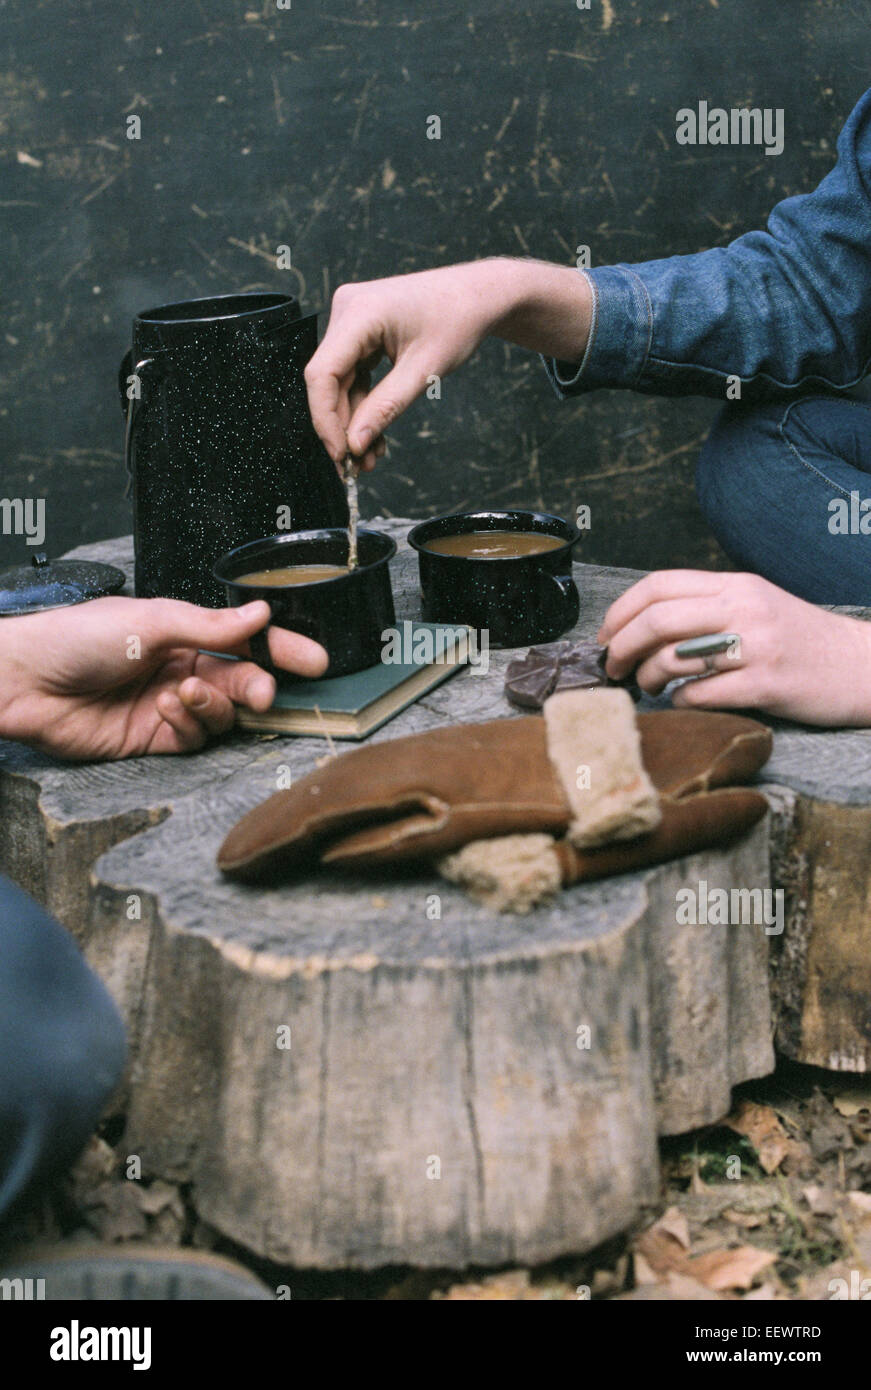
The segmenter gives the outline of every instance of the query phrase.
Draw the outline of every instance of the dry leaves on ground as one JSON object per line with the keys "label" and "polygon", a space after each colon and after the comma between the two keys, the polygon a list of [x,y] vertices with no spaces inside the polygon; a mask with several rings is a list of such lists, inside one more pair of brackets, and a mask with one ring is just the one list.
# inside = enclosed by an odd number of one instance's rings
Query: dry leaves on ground
{"label": "dry leaves on ground", "polygon": [[851,1118],[862,1113],[871,1111],[871,1087],[864,1085],[854,1087],[847,1091],[832,1096],[832,1103],[839,1114],[847,1118]]}
{"label": "dry leaves on ground", "polygon": [[757,1153],[760,1165],[766,1173],[774,1173],[790,1156],[797,1159],[804,1154],[804,1148],[789,1136],[775,1111],[768,1106],[743,1099],[721,1123],[747,1138]]}
{"label": "dry leaves on ground", "polygon": [[529,1269],[507,1271],[484,1279],[479,1283],[462,1283],[453,1285],[444,1292],[436,1292],[431,1296],[434,1301],[573,1301],[578,1297],[576,1290],[564,1283],[555,1281],[540,1285],[531,1283]]}
{"label": "dry leaves on ground", "polygon": [[637,1284],[668,1283],[671,1274],[690,1279],[714,1292],[750,1289],[759,1274],[778,1258],[773,1252],[746,1245],[693,1255],[686,1220],[676,1207],[670,1207],[660,1219],[640,1235],[635,1242],[635,1273]]}

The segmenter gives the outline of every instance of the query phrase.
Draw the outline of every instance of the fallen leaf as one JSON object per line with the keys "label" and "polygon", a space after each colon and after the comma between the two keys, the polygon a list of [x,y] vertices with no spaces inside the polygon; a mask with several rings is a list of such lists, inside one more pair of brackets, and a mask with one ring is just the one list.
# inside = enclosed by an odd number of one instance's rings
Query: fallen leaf
{"label": "fallen leaf", "polygon": [[791,1150],[791,1142],[784,1128],[772,1108],[743,1099],[734,1111],[722,1121],[724,1125],[743,1135],[749,1140],[756,1152],[761,1166],[766,1173],[775,1172]]}
{"label": "fallen leaf", "polygon": [[633,1256],[633,1269],[635,1285],[658,1284],[660,1276],[650,1265],[642,1253],[636,1250]]}
{"label": "fallen leaf", "polygon": [[689,1250],[691,1242],[686,1218],[677,1207],[671,1206],[651,1229],[663,1231],[674,1237],[685,1250]]}
{"label": "fallen leaf", "polygon": [[634,1268],[636,1284],[659,1282],[672,1270],[684,1273],[690,1241],[686,1221],[677,1208],[671,1207],[652,1225],[639,1235],[635,1243],[634,1252]]}
{"label": "fallen leaf", "polygon": [[859,1212],[863,1214],[871,1215],[871,1194],[863,1191],[850,1191],[847,1195],[851,1206]]}
{"label": "fallen leaf", "polygon": [[844,1117],[852,1117],[863,1111],[871,1110],[871,1087],[861,1086],[831,1097],[835,1109]]}
{"label": "fallen leaf", "polygon": [[671,1271],[666,1280],[667,1287],[675,1293],[680,1298],[690,1300],[709,1300],[722,1297],[719,1293],[701,1281],[691,1276]]}
{"label": "fallen leaf", "polygon": [[695,1256],[689,1255],[679,1239],[666,1228],[660,1220],[641,1234],[635,1242],[635,1277],[638,1284],[663,1283],[672,1272],[695,1280],[716,1291],[750,1288],[756,1275],[776,1260],[774,1253],[750,1246],[713,1251]]}
{"label": "fallen leaf", "polygon": [[692,1278],[672,1271],[663,1282],[650,1283],[639,1286],[629,1292],[618,1295],[616,1301],[724,1301],[731,1296],[718,1294]]}
{"label": "fallen leaf", "polygon": [[834,1193],[828,1189],[822,1188],[814,1183],[802,1189],[803,1195],[812,1213],[816,1215],[831,1216],[835,1214],[836,1206]]}
{"label": "fallen leaf", "polygon": [[443,1293],[433,1293],[432,1300],[451,1301],[577,1301],[577,1290],[566,1283],[556,1282],[531,1284],[529,1270],[511,1270],[492,1276],[478,1283],[455,1284]]}
{"label": "fallen leaf", "polygon": [[749,1289],[756,1275],[776,1261],[776,1253],[746,1245],[734,1249],[713,1252],[695,1257],[690,1263],[690,1273],[708,1287],[717,1291],[731,1289]]}
{"label": "fallen leaf", "polygon": [[758,1212],[744,1212],[731,1208],[727,1208],[722,1212],[723,1218],[744,1229],[753,1229],[767,1223],[767,1214]]}

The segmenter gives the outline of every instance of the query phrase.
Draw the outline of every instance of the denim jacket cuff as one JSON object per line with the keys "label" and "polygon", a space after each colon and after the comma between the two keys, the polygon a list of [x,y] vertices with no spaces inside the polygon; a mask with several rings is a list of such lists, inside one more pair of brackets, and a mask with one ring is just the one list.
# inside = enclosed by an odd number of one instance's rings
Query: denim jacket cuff
{"label": "denim jacket cuff", "polygon": [[590,331],[586,349],[580,364],[542,356],[543,367],[560,399],[605,387],[632,387],[638,382],[644,371],[651,345],[653,319],[651,301],[643,281],[631,268],[624,266],[608,266],[582,272],[591,287],[592,307]]}

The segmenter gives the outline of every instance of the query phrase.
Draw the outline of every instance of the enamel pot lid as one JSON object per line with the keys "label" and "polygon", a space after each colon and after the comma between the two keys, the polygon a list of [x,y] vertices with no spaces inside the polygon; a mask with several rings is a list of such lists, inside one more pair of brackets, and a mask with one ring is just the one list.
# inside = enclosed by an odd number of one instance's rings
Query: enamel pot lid
{"label": "enamel pot lid", "polygon": [[113,566],[85,560],[49,560],[43,551],[32,555],[31,563],[0,571],[0,617],[18,615],[78,604],[94,598],[118,593],[127,581],[124,572]]}

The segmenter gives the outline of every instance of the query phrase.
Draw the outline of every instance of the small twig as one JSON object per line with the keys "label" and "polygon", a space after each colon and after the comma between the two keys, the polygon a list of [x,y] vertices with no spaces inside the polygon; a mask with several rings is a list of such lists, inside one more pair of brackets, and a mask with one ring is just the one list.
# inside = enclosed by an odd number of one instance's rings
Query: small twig
{"label": "small twig", "polygon": [[357,477],[357,471],[352,455],[346,454],[343,466],[349,513],[348,537],[349,535],[348,562],[348,570],[356,568],[358,563],[357,548],[357,531],[359,519],[359,507]]}
{"label": "small twig", "polygon": [[324,766],[330,759],[338,757],[334,742],[331,736],[319,706],[316,703],[313,707],[315,714],[322,727],[322,732],[328,746],[328,753],[323,757],[316,761],[316,766]]}

